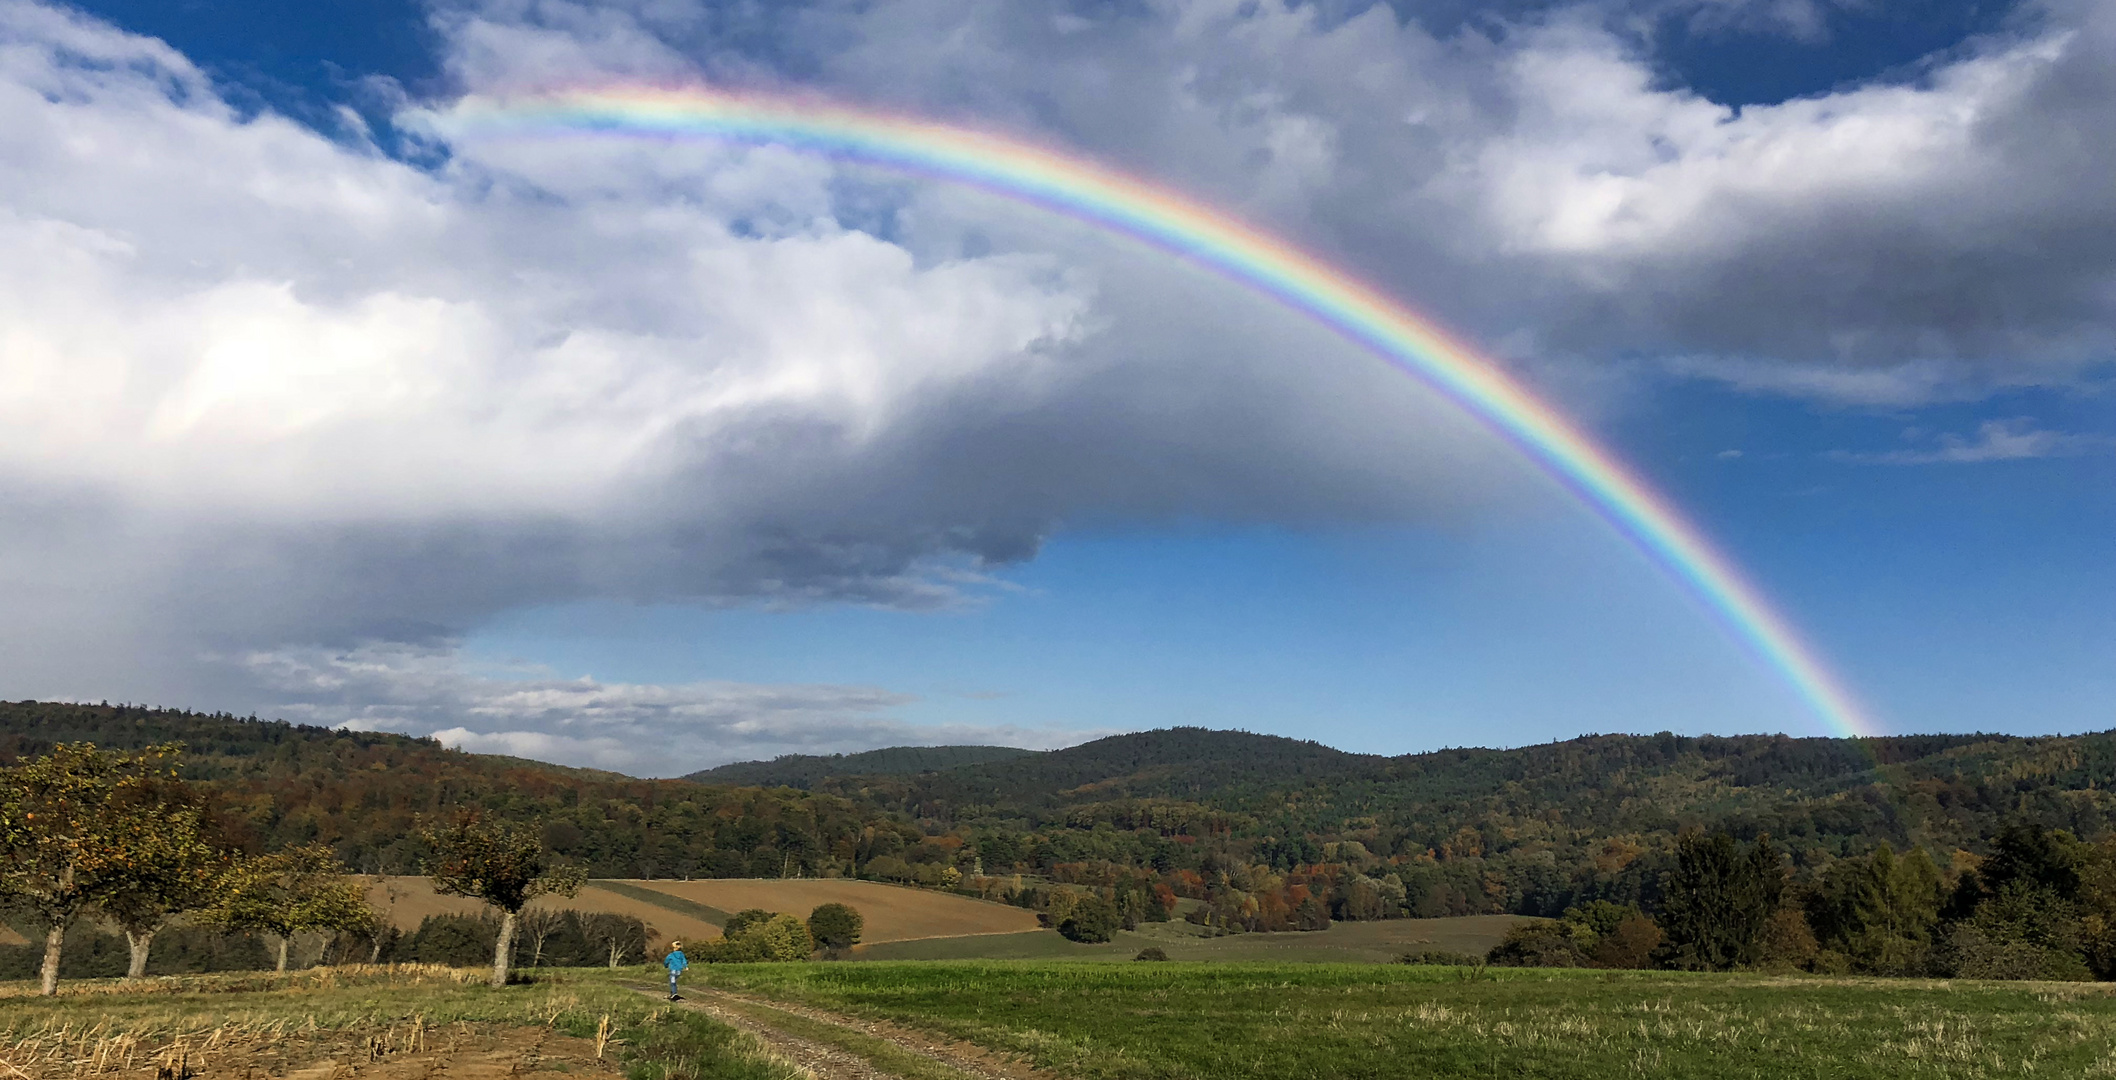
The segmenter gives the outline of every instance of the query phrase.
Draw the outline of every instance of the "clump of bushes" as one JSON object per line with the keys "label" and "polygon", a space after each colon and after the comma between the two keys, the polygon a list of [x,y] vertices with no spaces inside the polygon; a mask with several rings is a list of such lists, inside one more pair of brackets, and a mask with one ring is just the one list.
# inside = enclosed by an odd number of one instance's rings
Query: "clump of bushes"
{"label": "clump of bushes", "polygon": [[1664,938],[1659,926],[1635,906],[1598,901],[1585,906],[1567,909],[1560,919],[1520,924],[1509,931],[1504,940],[1490,951],[1486,961],[1497,966],[1607,968],[1635,969],[1649,967]]}
{"label": "clump of bushes", "polygon": [[1157,946],[1150,946],[1143,949],[1134,957],[1134,961],[1165,962],[1170,959],[1164,950]]}
{"label": "clump of bushes", "polygon": [[[818,943],[807,922],[794,915],[758,909],[745,909],[734,914],[724,926],[721,940],[704,944],[697,949],[697,959],[711,963],[789,962],[809,959],[816,952]],[[854,926],[853,935],[856,939],[858,928]]]}
{"label": "clump of bushes", "polygon": [[1425,949],[1404,952],[1396,961],[1401,964],[1416,965],[1475,967],[1485,962],[1470,955],[1439,949]]}

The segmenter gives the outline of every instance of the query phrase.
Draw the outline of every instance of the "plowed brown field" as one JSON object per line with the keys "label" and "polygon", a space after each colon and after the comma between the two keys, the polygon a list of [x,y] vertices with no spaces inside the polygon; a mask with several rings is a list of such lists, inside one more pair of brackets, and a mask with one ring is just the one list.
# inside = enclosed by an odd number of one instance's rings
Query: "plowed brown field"
{"label": "plowed brown field", "polygon": [[806,916],[817,905],[833,902],[848,904],[864,917],[863,943],[874,943],[972,935],[1014,933],[1038,929],[1036,913],[1019,908],[952,894],[865,881],[841,879],[710,879],[687,881],[656,880],[631,883],[726,911],[757,908]]}
{"label": "plowed brown field", "polygon": [[[719,938],[719,928],[696,918],[588,885],[574,898],[547,896],[532,900],[529,907],[615,913],[639,917],[649,929],[649,945],[658,949],[671,940],[702,940]],[[486,910],[482,903],[468,898],[436,894],[428,878],[420,877],[368,877],[368,901],[395,926],[408,933],[416,929],[425,916],[441,914],[477,914]],[[809,908],[799,912],[805,916]]]}

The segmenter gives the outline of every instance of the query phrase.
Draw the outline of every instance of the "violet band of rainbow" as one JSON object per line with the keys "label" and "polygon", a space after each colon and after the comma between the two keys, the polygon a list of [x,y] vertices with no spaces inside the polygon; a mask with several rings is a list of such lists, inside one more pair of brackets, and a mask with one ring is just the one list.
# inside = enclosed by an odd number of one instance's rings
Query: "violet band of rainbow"
{"label": "violet band of rainbow", "polygon": [[1858,738],[1880,734],[1838,680],[1764,596],[1670,502],[1546,403],[1432,320],[1294,245],[1175,192],[1076,157],[1006,137],[904,116],[853,109],[821,101],[691,88],[623,87],[553,93],[510,99],[468,98],[446,111],[446,124],[458,136],[533,136],[565,133],[711,140],[770,145],[972,185],[1151,245],[1278,300],[1422,381],[1519,449],[1698,600],[1745,650],[1776,674],[1818,719],[1836,732]]}

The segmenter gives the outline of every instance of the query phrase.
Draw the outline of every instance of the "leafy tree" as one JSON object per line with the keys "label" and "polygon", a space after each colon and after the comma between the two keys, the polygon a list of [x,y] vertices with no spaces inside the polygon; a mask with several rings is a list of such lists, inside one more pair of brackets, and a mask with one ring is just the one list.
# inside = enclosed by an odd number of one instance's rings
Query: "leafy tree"
{"label": "leafy tree", "polygon": [[242,860],[230,870],[216,905],[201,913],[205,921],[232,930],[252,930],[274,935],[278,939],[275,970],[286,971],[291,938],[303,931],[369,931],[378,917],[365,901],[364,891],[326,845],[312,844]]}
{"label": "leafy tree", "polygon": [[865,920],[856,909],[841,903],[826,903],[813,909],[807,921],[808,930],[819,947],[834,951],[850,949],[859,942]]}
{"label": "leafy tree", "polygon": [[1656,919],[1666,937],[1662,950],[1669,966],[1694,970],[1726,970],[1756,963],[1766,928],[1784,893],[1785,875],[1777,849],[1764,836],[1744,850],[1726,833],[1689,832],[1678,840],[1675,865],[1664,881],[1664,901]]}
{"label": "leafy tree", "polygon": [[1329,929],[1331,921],[1328,908],[1316,896],[1310,895],[1303,898],[1295,909],[1292,916],[1293,929],[1300,931],[1323,931]]}
{"label": "leafy tree", "polygon": [[1659,926],[1648,916],[1633,907],[1612,928],[1602,934],[1589,955],[1594,967],[1614,969],[1642,969],[1650,966],[1652,956],[1662,943],[1664,935]]}
{"label": "leafy tree", "polygon": [[153,846],[148,840],[157,827],[154,784],[168,778],[179,747],[165,744],[131,754],[108,752],[87,744],[60,744],[47,755],[0,770],[0,895],[43,925],[46,935],[40,992],[55,995],[66,931],[91,905],[135,893],[151,893],[163,867],[159,856],[140,861]]}
{"label": "leafy tree", "polygon": [[545,854],[541,830],[531,826],[466,816],[447,826],[427,833],[425,839],[435,852],[426,867],[438,893],[476,898],[499,910],[501,919],[493,956],[491,986],[506,986],[520,913],[529,900],[546,893],[573,897],[586,879],[579,867],[549,864]]}
{"label": "leafy tree", "polygon": [[1097,895],[1088,895],[1080,898],[1057,928],[1062,935],[1072,941],[1084,943],[1101,943],[1110,941],[1118,925],[1119,917],[1113,903]]}
{"label": "leafy tree", "polygon": [[203,808],[175,802],[189,794],[179,791],[150,794],[127,820],[131,823],[115,840],[120,845],[125,873],[116,876],[98,898],[97,907],[126,932],[130,953],[128,978],[139,978],[145,974],[153,937],[172,916],[210,907],[217,898],[228,867],[228,857],[211,842]]}

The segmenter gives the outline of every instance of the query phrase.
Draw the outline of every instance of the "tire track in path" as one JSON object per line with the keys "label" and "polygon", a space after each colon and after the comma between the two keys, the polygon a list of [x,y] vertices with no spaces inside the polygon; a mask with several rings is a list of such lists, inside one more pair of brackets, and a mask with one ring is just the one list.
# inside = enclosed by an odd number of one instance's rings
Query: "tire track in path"
{"label": "tire track in path", "polygon": [[[759,1039],[774,1053],[821,1080],[1065,1080],[1061,1075],[978,1045],[891,1023],[847,1016],[820,1009],[702,986],[687,988],[690,994],[677,1005],[702,1011]],[[660,996],[660,992],[642,987],[640,992]],[[854,1051],[864,1045],[869,1054]]]}

